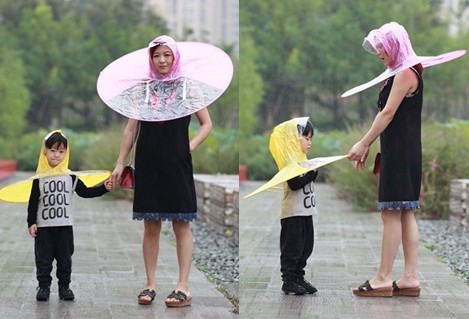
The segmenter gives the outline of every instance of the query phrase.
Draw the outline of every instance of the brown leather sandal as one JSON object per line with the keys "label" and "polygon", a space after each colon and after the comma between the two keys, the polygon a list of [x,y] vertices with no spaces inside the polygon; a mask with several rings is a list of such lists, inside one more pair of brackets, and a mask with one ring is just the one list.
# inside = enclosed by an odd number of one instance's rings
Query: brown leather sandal
{"label": "brown leather sandal", "polygon": [[392,287],[372,288],[368,280],[363,284],[358,287],[359,288],[353,289],[353,293],[358,296],[363,297],[392,297],[393,295],[393,289]]}
{"label": "brown leather sandal", "polygon": [[421,291],[420,287],[403,288],[399,288],[397,285],[396,281],[394,281],[393,284],[393,296],[402,296],[413,297],[417,297],[420,295],[420,291]]}
{"label": "brown leather sandal", "polygon": [[[145,289],[138,295],[138,303],[142,305],[150,305],[153,301],[156,295],[156,294],[155,290]],[[150,299],[150,300],[143,298],[141,297],[149,297]]]}
{"label": "brown leather sandal", "polygon": [[164,300],[167,307],[181,307],[190,306],[191,304],[192,297],[190,295],[188,296],[184,293],[181,291],[173,291],[169,296],[168,294],[167,299],[176,299],[176,302]]}

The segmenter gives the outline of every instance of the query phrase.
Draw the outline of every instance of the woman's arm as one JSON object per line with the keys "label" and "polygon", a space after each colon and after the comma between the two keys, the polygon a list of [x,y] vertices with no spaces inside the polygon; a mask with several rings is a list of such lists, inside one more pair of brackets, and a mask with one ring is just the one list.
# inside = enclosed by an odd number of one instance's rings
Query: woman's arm
{"label": "woman's arm", "polygon": [[200,125],[200,127],[196,134],[190,141],[190,153],[194,150],[207,138],[210,133],[212,129],[212,124],[210,116],[207,109],[205,108],[195,113],[197,114],[196,115]]}
{"label": "woman's arm", "polygon": [[389,97],[385,106],[376,116],[370,128],[363,138],[352,147],[347,156],[349,160],[355,161],[355,168],[357,169],[365,167],[365,162],[371,145],[389,124],[392,120],[400,104],[407,94],[415,91],[418,87],[418,79],[416,74],[410,69],[406,69],[396,75],[390,93]]}
{"label": "woman's arm", "polygon": [[133,145],[138,132],[139,125],[138,121],[133,119],[129,119],[123,134],[119,153],[115,168],[111,176],[111,180],[114,186],[120,181],[123,169],[126,164],[126,159]]}

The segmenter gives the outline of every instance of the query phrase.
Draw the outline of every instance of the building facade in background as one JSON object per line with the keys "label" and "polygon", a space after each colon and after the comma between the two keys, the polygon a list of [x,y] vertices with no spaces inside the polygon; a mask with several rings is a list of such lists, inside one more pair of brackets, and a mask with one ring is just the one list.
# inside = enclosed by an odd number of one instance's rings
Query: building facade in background
{"label": "building facade in background", "polygon": [[467,31],[469,28],[469,6],[467,0],[442,0],[442,9],[440,13],[441,18],[448,22],[449,26],[449,34],[453,36],[457,36],[461,33]]}
{"label": "building facade in background", "polygon": [[236,53],[238,51],[239,35],[239,0],[151,0],[151,5],[156,11],[160,15],[167,21],[167,26],[172,36],[178,40],[187,41],[198,41],[207,42],[216,45],[225,44],[234,45]]}

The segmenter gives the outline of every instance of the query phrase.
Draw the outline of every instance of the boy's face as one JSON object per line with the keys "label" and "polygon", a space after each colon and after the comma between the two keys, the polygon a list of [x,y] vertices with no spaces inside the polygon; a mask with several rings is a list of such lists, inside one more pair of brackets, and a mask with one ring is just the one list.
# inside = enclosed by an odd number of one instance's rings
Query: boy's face
{"label": "boy's face", "polygon": [[51,167],[55,167],[61,163],[64,159],[66,154],[67,149],[65,148],[63,144],[59,145],[56,143],[50,149],[46,147],[44,150],[44,152],[50,166]]}
{"label": "boy's face", "polygon": [[307,153],[311,147],[312,137],[312,133],[310,133],[306,136],[301,135],[300,140],[301,146],[303,153]]}

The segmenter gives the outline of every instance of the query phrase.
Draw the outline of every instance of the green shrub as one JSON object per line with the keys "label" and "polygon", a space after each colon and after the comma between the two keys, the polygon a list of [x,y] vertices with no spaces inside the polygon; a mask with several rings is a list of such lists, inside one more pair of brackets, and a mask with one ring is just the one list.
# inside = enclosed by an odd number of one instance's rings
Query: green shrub
{"label": "green shrub", "polygon": [[446,124],[433,123],[424,125],[422,131],[423,156],[422,163],[422,173],[421,203],[423,216],[433,218],[449,218],[449,213],[450,185],[452,179],[469,178],[469,121],[453,120]]}
{"label": "green shrub", "polygon": [[[81,156],[82,158],[80,169],[83,170],[87,170],[96,169],[113,171],[116,163],[120,148],[121,141],[124,128],[121,126],[117,125],[111,127],[95,136],[92,143],[84,150]],[[111,193],[105,197],[131,199],[133,196],[133,191],[124,190],[117,186]],[[84,139],[81,141],[82,145],[87,145]]]}
{"label": "green shrub", "polygon": [[23,171],[36,171],[41,145],[43,138],[47,135],[48,131],[42,130],[35,133],[31,133],[22,135],[20,139],[18,148],[18,152],[13,154],[12,158],[17,161],[18,166],[18,170]]}
{"label": "green shrub", "polygon": [[[328,166],[327,167],[328,178],[334,185],[338,191],[341,197],[345,198],[349,202],[354,203],[357,208],[361,210],[370,211],[376,210],[377,204],[377,177],[372,172],[374,163],[374,159],[378,150],[377,143],[374,143],[371,148],[366,163],[366,168],[357,172],[354,168],[354,164],[346,159]],[[355,143],[361,139],[370,126],[363,125],[351,128],[349,128],[348,132],[338,136],[341,140],[339,153],[345,155]]]}
{"label": "green shrub", "polygon": [[[233,129],[229,129],[218,127],[214,127],[211,133],[208,137],[192,154],[194,173],[199,174],[215,174],[219,173],[224,174],[238,174],[239,152],[238,131]],[[190,126],[190,137],[194,136],[198,128],[196,125]]]}
{"label": "green shrub", "polygon": [[[331,156],[342,155],[344,154],[341,150],[342,141],[344,133],[336,131],[329,132],[326,134],[315,130],[315,134],[312,143],[311,149],[307,156],[309,158],[326,157]],[[336,169],[337,165],[340,165],[344,160],[326,166],[319,168],[319,173],[317,179],[318,182],[323,182],[328,180],[329,178],[330,171]]]}
{"label": "green shrub", "polygon": [[269,143],[270,135],[255,135],[247,141],[242,141],[242,144],[239,164],[247,166],[248,179],[253,180],[270,180],[278,171],[277,166],[269,150]]}

